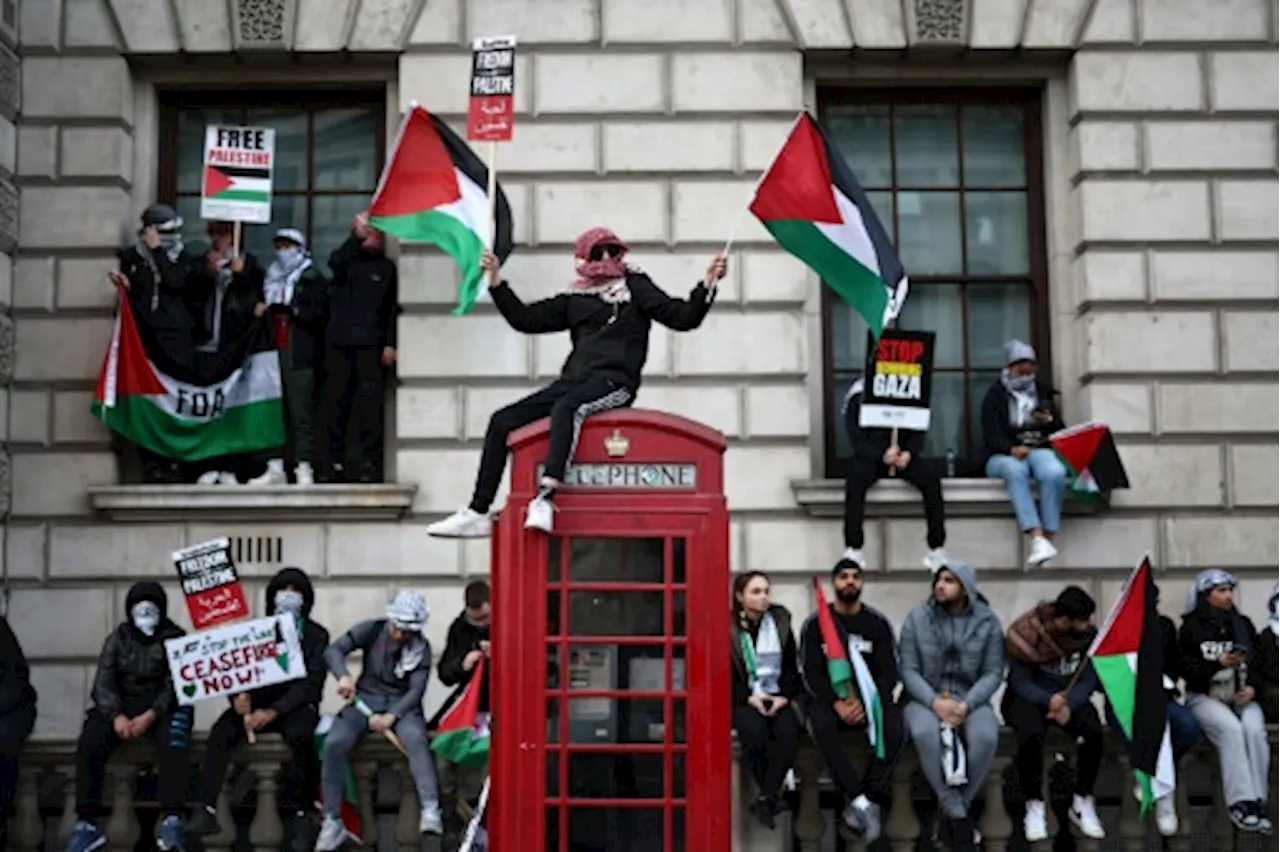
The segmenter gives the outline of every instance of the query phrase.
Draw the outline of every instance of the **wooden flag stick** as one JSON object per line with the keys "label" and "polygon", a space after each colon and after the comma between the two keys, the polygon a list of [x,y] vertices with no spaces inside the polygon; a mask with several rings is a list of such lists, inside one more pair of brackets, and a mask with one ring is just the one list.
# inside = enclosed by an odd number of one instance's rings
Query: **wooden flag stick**
{"label": "wooden flag stick", "polygon": [[[891,449],[898,450],[899,434],[898,427],[893,427],[891,434]],[[889,477],[896,477],[897,471],[897,467],[891,464],[889,467]]]}
{"label": "wooden flag stick", "polygon": [[233,252],[232,257],[239,257],[241,249],[242,235],[242,223],[238,221],[233,223]]}
{"label": "wooden flag stick", "polygon": [[487,197],[488,201],[488,221],[487,248],[493,250],[496,243],[496,230],[497,226],[496,217],[497,187],[497,157],[498,145],[496,141],[489,141]]}

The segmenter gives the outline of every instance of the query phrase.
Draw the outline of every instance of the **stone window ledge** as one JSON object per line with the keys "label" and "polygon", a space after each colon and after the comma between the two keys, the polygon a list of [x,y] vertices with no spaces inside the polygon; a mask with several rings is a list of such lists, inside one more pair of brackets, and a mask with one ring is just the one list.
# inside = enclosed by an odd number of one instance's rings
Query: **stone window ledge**
{"label": "stone window ledge", "polygon": [[[943,482],[943,492],[948,516],[1012,516],[1013,512],[1003,482],[999,480],[983,478],[945,478]],[[867,512],[869,516],[918,516],[922,514],[921,499],[917,488],[905,482],[882,478],[867,494]],[[816,517],[843,517],[845,483],[843,479],[792,480],[791,486],[796,501],[810,515]],[[1063,506],[1064,514],[1086,515],[1098,512],[1101,507],[1068,497]]]}
{"label": "stone window ledge", "polygon": [[417,490],[417,485],[395,484],[329,484],[303,487],[294,486],[124,485],[89,488],[90,501],[95,510],[116,521],[219,521],[232,522],[320,520],[397,520],[409,511]]}

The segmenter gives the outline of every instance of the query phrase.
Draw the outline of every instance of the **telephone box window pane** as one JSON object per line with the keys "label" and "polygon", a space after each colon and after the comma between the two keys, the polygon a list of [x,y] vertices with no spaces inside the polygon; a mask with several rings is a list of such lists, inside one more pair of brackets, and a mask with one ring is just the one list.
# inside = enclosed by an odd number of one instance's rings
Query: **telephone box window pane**
{"label": "telephone box window pane", "polygon": [[[569,645],[568,687],[569,691],[598,691],[617,690],[647,692],[667,692],[664,644],[634,646],[592,645]],[[678,692],[685,689],[684,674],[686,647],[680,644],[671,646],[672,665],[670,690]],[[561,651],[558,645],[550,644],[547,653],[547,689],[560,689],[560,672],[566,669],[561,663]]]}
{"label": "telephone box window pane", "polygon": [[675,538],[672,542],[672,575],[671,582],[677,584],[684,584],[686,581],[686,542],[684,538]]}
{"label": "telephone box window pane", "polygon": [[581,807],[569,809],[569,838],[568,849],[572,852],[665,852],[664,811],[660,808],[596,808]]}
{"label": "telephone box window pane", "polygon": [[661,591],[647,592],[575,591],[569,593],[569,634],[579,636],[662,636],[664,632],[664,597]]}
{"label": "telephone box window pane", "polygon": [[668,592],[672,600],[672,625],[671,636],[676,637],[687,637],[687,627],[685,594],[681,592]]}
{"label": "telephone box window pane", "polygon": [[560,701],[553,698],[546,701],[546,743],[553,744],[559,743]]}
{"label": "telephone box window pane", "polygon": [[561,610],[562,592],[557,587],[547,590],[546,597],[547,606],[546,631],[547,636],[556,636],[561,635]]}
{"label": "telephone box window pane", "polygon": [[672,757],[672,785],[671,796],[675,798],[683,798],[686,796],[685,773],[686,758],[684,754],[674,754]]}
{"label": "telephone box window pane", "polygon": [[[569,742],[573,744],[621,745],[632,744],[664,744],[666,732],[665,700],[661,699],[594,698],[572,698],[567,703],[569,731]],[[685,702],[680,699],[672,700],[673,743],[684,744],[685,732]],[[559,699],[549,699],[547,703],[547,743],[554,744],[559,742]]]}
{"label": "telephone box window pane", "polygon": [[[664,540],[659,538],[571,538],[569,542],[570,549],[569,582],[619,582],[660,584],[664,582]],[[556,559],[550,564],[559,569],[559,548],[554,551]],[[558,570],[551,576],[555,582],[559,579]]]}
{"label": "telephone box window pane", "polygon": [[674,807],[671,812],[672,828],[672,843],[670,848],[671,852],[687,852],[687,832],[686,811],[685,807]]}
{"label": "telephone box window pane", "polygon": [[[643,799],[660,799],[664,797],[664,756],[660,754],[571,754],[569,758],[568,796],[572,798]],[[548,767],[549,778],[552,770]]]}

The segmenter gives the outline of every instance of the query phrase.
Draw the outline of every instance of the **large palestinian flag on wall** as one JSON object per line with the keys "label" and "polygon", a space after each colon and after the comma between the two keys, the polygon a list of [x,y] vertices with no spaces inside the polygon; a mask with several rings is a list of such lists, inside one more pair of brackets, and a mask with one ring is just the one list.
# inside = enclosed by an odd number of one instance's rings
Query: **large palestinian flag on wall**
{"label": "large palestinian flag on wall", "polygon": [[487,189],[488,169],[470,148],[446,124],[417,104],[410,106],[399,131],[391,157],[383,173],[368,215],[372,226],[403,241],[434,244],[455,260],[462,274],[455,316],[469,312],[480,294],[483,276],[479,267],[481,254],[492,236],[492,251],[504,262],[513,249],[513,226],[510,207],[499,185],[491,219]]}
{"label": "large palestinian flag on wall", "polygon": [[148,354],[126,294],[122,290],[113,332],[104,358],[91,411],[112,430],[136,444],[166,458],[189,461],[277,448],[285,443],[285,434],[279,362],[275,347],[255,345],[270,342],[264,327],[256,326],[250,337],[240,342],[228,363],[228,373],[202,385],[165,374]]}

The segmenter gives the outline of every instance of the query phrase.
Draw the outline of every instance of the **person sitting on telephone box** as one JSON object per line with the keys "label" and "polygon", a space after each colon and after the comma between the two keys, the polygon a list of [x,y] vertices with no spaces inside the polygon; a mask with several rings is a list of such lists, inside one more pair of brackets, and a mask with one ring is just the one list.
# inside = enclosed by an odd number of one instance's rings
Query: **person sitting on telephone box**
{"label": "person sitting on telephone box", "polygon": [[427,528],[428,534],[439,537],[473,538],[490,536],[492,525],[488,512],[498,490],[506,464],[508,436],[517,429],[550,415],[550,441],[538,492],[527,508],[525,528],[550,532],[553,525],[553,496],[563,479],[585,418],[593,414],[633,404],[648,352],[651,323],[655,321],[677,332],[698,329],[714,301],[717,282],[726,274],[727,260],[719,255],[711,260],[703,280],[697,283],[687,300],[673,299],[656,286],[646,274],[624,261],[628,246],[611,230],[599,226],[580,234],[575,243],[575,276],[565,292],[527,305],[499,275],[499,261],[488,249],[481,260],[495,305],[515,331],[531,334],[570,332],[573,347],[556,382],[494,412],[488,424],[471,504]]}
{"label": "person sitting on telephone box", "polygon": [[[1059,553],[1051,540],[1058,530],[1068,473],[1065,466],[1048,444],[1049,435],[1065,427],[1054,399],[1056,393],[1050,386],[1038,380],[1037,352],[1029,343],[1012,339],[1005,344],[1006,368],[984,396],[981,412],[985,473],[988,478],[1003,478],[1021,531],[1031,537],[1031,548],[1026,561],[1033,566],[1042,566]],[[1033,479],[1039,486],[1040,506],[1038,511],[1031,489]]]}
{"label": "person sitting on telephone box", "polygon": [[[340,815],[350,753],[369,731],[380,735],[392,731],[404,749],[420,803],[419,831],[424,834],[442,833],[436,771],[430,750],[422,705],[428,682],[432,658],[430,645],[423,633],[430,613],[422,595],[402,590],[388,606],[385,619],[363,621],[342,634],[324,653],[328,668],[338,680],[338,695],[351,703],[339,713],[325,739],[321,782],[324,816],[316,848],[317,852],[335,852],[348,837]],[[362,653],[362,670],[358,680],[352,680],[345,658],[356,650]]]}
{"label": "person sitting on telephone box", "polygon": [[[428,724],[428,731],[435,731],[446,714],[461,697],[471,680],[478,664],[490,654],[491,589],[485,580],[474,580],[464,589],[464,610],[449,627],[445,648],[439,661],[438,674],[441,684],[455,689]],[[489,770],[487,761],[477,765],[454,764],[437,753],[436,758],[444,827],[443,852],[456,852],[465,827],[462,823],[460,806],[464,804],[473,809],[477,802]],[[490,712],[489,669],[485,668],[480,692],[478,711],[486,714]]]}
{"label": "person sitting on telephone box", "polygon": [[866,565],[863,553],[866,495],[871,486],[884,476],[899,476],[916,487],[921,493],[927,530],[927,551],[922,561],[934,573],[947,563],[944,501],[940,467],[921,458],[926,433],[921,431],[865,427],[858,424],[865,386],[864,379],[857,379],[850,387],[844,402],[844,422],[853,453],[848,462],[845,484],[844,533],[846,548],[843,556],[865,569]]}
{"label": "person sitting on telephone box", "polygon": [[[264,286],[264,304],[258,310],[270,314],[274,341],[279,355],[280,373],[293,460],[295,484],[313,485],[316,454],[315,416],[316,406],[316,376],[327,313],[327,278],[314,266],[303,232],[293,228],[281,228],[275,235],[276,258],[267,269]],[[269,459],[265,473],[249,482],[255,485],[282,485],[288,482],[284,458]]]}
{"label": "person sitting on telephone box", "polygon": [[105,847],[107,841],[97,822],[109,811],[103,801],[107,762],[111,753],[126,741],[148,738],[155,744],[161,817],[158,827],[157,848],[163,852],[183,849],[182,819],[189,769],[193,708],[177,705],[164,642],[185,635],[185,631],[167,617],[167,595],[158,583],[146,581],[134,584],[127,593],[125,603],[126,618],[105,640],[93,681],[92,706],[87,712],[77,746],[74,777],[77,820],[66,847],[67,852],[88,852]]}
{"label": "person sitting on telephone box", "polygon": [[306,668],[305,678],[264,687],[236,695],[210,730],[200,784],[199,804],[187,826],[187,835],[202,837],[220,832],[216,806],[234,749],[252,733],[280,733],[291,752],[291,776],[282,786],[283,794],[295,800],[282,803],[285,812],[293,815],[295,848],[300,848],[299,838],[313,838],[312,804],[319,782],[319,760],[316,753],[314,732],[319,721],[319,706],[328,671],[324,656],[329,643],[329,632],[310,617],[315,600],[311,579],[298,567],[285,567],[266,585],[266,615],[287,614],[295,618]]}

